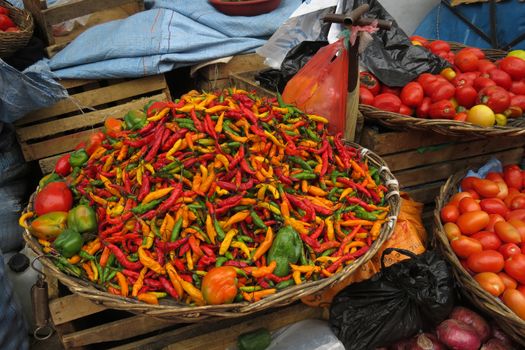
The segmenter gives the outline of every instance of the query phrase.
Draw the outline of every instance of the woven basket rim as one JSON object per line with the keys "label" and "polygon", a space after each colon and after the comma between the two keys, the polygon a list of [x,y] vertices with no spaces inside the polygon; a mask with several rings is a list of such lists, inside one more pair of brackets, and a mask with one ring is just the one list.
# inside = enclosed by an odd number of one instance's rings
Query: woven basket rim
{"label": "woven basket rim", "polygon": [[436,207],[434,211],[434,243],[441,251],[452,267],[453,274],[457,282],[461,288],[461,292],[476,306],[494,318],[502,329],[518,343],[525,346],[525,321],[520,318],[501,301],[484,290],[479,285],[470,274],[466,271],[453,251],[445,234],[443,225],[441,221],[440,214],[441,209],[453,194],[457,193],[458,186],[462,178],[466,175],[467,171],[465,170],[449,177],[446,183],[441,187],[439,195],[436,198]]}
{"label": "woven basket rim", "polygon": [[0,5],[8,9],[9,9],[11,18],[19,28],[20,32],[0,32],[0,57],[7,57],[15,52],[19,49],[25,47],[33,35],[34,25],[33,17],[30,12],[24,9],[21,9],[12,5],[8,2],[4,0],[0,0]]}
{"label": "woven basket rim", "polygon": [[[382,158],[373,152],[354,143],[346,142],[351,146],[357,148],[362,157],[366,158],[373,165],[378,167],[380,176],[388,190],[385,195],[390,207],[386,221],[382,226],[379,236],[365,254],[339,272],[330,277],[285,288],[270,296],[253,303],[243,302],[234,304],[195,306],[177,303],[169,298],[169,303],[157,305],[146,304],[130,298],[120,297],[98,289],[90,282],[67,275],[58,269],[48,257],[44,255],[40,245],[26,228],[23,236],[29,247],[40,257],[39,259],[46,268],[49,274],[57,278],[72,291],[94,302],[110,308],[121,309],[140,314],[169,319],[176,319],[186,322],[198,321],[212,317],[239,317],[270,308],[287,305],[305,296],[313,294],[326,287],[336,284],[349,276],[363,264],[371,259],[393,232],[400,208],[400,199],[398,182]],[[34,192],[24,212],[30,210],[35,193]]]}

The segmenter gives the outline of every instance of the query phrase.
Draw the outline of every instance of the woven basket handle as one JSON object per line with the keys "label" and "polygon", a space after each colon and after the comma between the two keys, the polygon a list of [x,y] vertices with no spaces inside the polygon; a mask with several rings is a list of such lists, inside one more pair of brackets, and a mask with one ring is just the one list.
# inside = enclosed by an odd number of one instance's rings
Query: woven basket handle
{"label": "woven basket handle", "polygon": [[381,256],[381,268],[382,270],[385,269],[384,257],[389,254],[395,251],[411,258],[415,258],[418,256],[417,255],[410,251],[405,249],[397,248],[386,248],[383,252]]}

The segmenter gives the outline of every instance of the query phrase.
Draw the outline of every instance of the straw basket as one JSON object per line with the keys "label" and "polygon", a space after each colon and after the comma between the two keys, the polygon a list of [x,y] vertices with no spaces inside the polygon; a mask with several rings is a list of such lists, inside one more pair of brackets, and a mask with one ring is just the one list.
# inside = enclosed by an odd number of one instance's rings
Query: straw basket
{"label": "straw basket", "polygon": [[29,12],[13,6],[8,2],[4,0],[0,0],[0,5],[8,9],[10,13],[10,17],[21,30],[18,32],[0,32],[0,58],[7,58],[19,49],[20,49],[26,46],[33,34],[34,25],[33,18]]}
{"label": "straw basket", "polygon": [[[381,124],[394,129],[411,129],[425,131],[433,131],[440,134],[452,136],[494,137],[500,136],[517,137],[525,135],[525,117],[509,120],[509,123],[505,126],[482,127],[471,123],[444,119],[424,119],[381,110],[369,105],[360,104],[359,109],[365,118],[376,121]],[[501,50],[491,49],[482,49],[488,59],[495,60],[505,57],[507,52]],[[457,51],[468,46],[462,44],[453,42],[449,42],[452,51]]]}
{"label": "straw basket", "polygon": [[[385,196],[390,207],[387,220],[381,228],[379,236],[368,251],[354,262],[348,265],[341,271],[328,278],[306,282],[300,285],[289,287],[259,301],[251,303],[244,302],[240,303],[220,305],[192,306],[178,303],[172,299],[163,300],[160,305],[150,305],[132,299],[117,296],[98,289],[94,284],[65,274],[56,267],[50,257],[45,256],[39,243],[27,230],[24,234],[24,238],[32,250],[41,256],[40,260],[47,269],[48,273],[58,279],[72,291],[98,304],[102,304],[108,308],[121,309],[135,313],[184,322],[194,322],[204,319],[240,317],[269,308],[287,305],[303,297],[335,284],[348,277],[362,265],[373,257],[378,250],[389,237],[393,231],[400,208],[400,199],[398,189],[398,183],[382,159],[377,155],[369,150],[352,143],[347,143],[359,150],[363,158],[368,160],[369,164],[378,168],[382,182],[389,189]],[[26,210],[32,209],[33,195]]]}
{"label": "straw basket", "polygon": [[465,176],[466,172],[462,172],[450,177],[446,183],[442,187],[436,201],[436,208],[434,212],[434,238],[436,246],[440,249],[445,258],[450,262],[454,276],[460,287],[460,291],[476,306],[490,315],[503,330],[517,342],[525,346],[525,321],[520,318],[498,299],[482,289],[476,281],[472,277],[462,266],[456,255],[452,250],[444,231],[440,216],[441,208],[447,203],[451,196],[457,193],[458,186],[462,178]]}

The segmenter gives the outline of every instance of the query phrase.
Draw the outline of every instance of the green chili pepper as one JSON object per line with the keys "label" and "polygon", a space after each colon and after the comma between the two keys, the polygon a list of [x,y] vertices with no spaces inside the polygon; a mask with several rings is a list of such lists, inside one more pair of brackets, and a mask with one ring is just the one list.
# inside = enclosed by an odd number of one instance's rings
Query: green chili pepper
{"label": "green chili pepper", "polygon": [[277,101],[280,108],[284,108],[288,106],[287,105],[284,101],[281,94],[279,93],[277,93]]}
{"label": "green chili pepper", "polygon": [[97,270],[99,279],[99,283],[103,284],[106,281],[103,278],[103,272],[101,267],[97,261],[95,259],[94,263]]}
{"label": "green chili pepper", "polygon": [[224,256],[229,260],[234,260],[234,258],[232,254],[230,253],[232,252],[227,251],[229,252],[226,252]]}
{"label": "green chili pepper", "polygon": [[111,269],[111,271],[105,280],[105,281],[109,281],[113,279],[118,271],[118,270],[113,269],[112,271]]}
{"label": "green chili pepper", "polygon": [[87,260],[95,260],[95,256],[92,255],[83,250],[80,250],[79,255],[82,259]]}
{"label": "green chili pepper", "polygon": [[216,260],[215,266],[218,267],[222,266],[227,260],[228,262],[228,258],[224,257],[218,257]]}
{"label": "green chili pepper", "polygon": [[128,172],[137,167],[139,165],[136,163],[130,163],[132,164],[128,164],[125,169],[127,170],[125,171],[129,171]]}
{"label": "green chili pepper", "polygon": [[185,123],[179,123],[179,127],[182,128],[183,128],[193,131],[197,131],[197,130],[194,125],[195,124]]}
{"label": "green chili pepper", "polygon": [[249,236],[243,235],[238,235],[235,237],[241,241],[251,243],[255,241]]}
{"label": "green chili pepper", "polygon": [[127,112],[127,113],[124,117],[124,123],[127,130],[137,130],[142,128],[148,123],[146,114],[142,111],[138,110],[131,110]]}
{"label": "green chili pepper", "polygon": [[360,207],[357,207],[354,211],[355,214],[358,218],[371,221],[376,221],[377,219],[377,218],[376,214],[369,212],[368,212],[364,209]]}
{"label": "green chili pepper", "polygon": [[288,159],[293,162],[299,165],[304,169],[309,171],[312,172],[313,170],[309,164],[307,162],[300,158],[295,156],[289,156]]}
{"label": "green chili pepper", "polygon": [[53,172],[43,177],[39,182],[39,187],[41,188],[45,187],[48,183],[55,182],[63,181],[62,177],[59,175]]}
{"label": "green chili pepper", "polygon": [[321,140],[315,132],[309,128],[304,128],[309,138],[317,142],[321,142]]}
{"label": "green chili pepper", "polygon": [[292,177],[298,180],[310,180],[315,179],[317,178],[317,174],[316,174],[309,172],[304,171],[304,172],[292,175],[294,176]]}
{"label": "green chili pepper", "polygon": [[295,284],[295,281],[293,279],[289,279],[289,280],[279,282],[275,287],[279,290],[291,286]]}
{"label": "green chili pepper", "polygon": [[167,172],[176,168],[181,165],[181,162],[178,160],[176,160],[163,167],[158,171],[160,172]]}
{"label": "green chili pepper", "polygon": [[301,265],[308,265],[309,263],[309,262],[304,249],[301,249],[300,262]]}
{"label": "green chili pepper", "polygon": [[257,291],[262,289],[262,287],[257,285],[258,286],[242,286],[239,288],[240,290],[248,293]]}
{"label": "green chili pepper", "polygon": [[153,209],[157,206],[162,202],[164,201],[164,198],[160,198],[162,199],[157,199],[153,200],[150,202],[145,204],[141,204],[131,209],[131,211],[135,214],[142,214],[148,211]]}
{"label": "green chili pepper", "polygon": [[229,127],[227,123],[223,123],[223,127],[224,131],[232,134],[238,136],[240,136],[237,132]]}
{"label": "green chili pepper", "polygon": [[204,138],[196,141],[199,145],[208,146],[214,146],[215,144],[215,140],[208,138]]}
{"label": "green chili pepper", "polygon": [[214,227],[216,231],[218,240],[221,241],[223,241],[224,240],[225,234],[222,228],[219,223],[216,219],[213,219]]}
{"label": "green chili pepper", "polygon": [[170,237],[170,241],[173,242],[177,240],[180,234],[182,226],[183,220],[182,215],[176,222],[174,226]]}
{"label": "green chili pepper", "polygon": [[81,277],[82,273],[82,272],[81,268],[75,265],[70,264],[67,260],[67,259],[61,256],[59,256],[57,262],[57,267],[62,271],[69,274],[73,275],[77,277]]}
{"label": "green chili pepper", "polygon": [[326,250],[320,255],[323,256],[329,256],[336,250],[335,248],[331,248],[331,249]]}

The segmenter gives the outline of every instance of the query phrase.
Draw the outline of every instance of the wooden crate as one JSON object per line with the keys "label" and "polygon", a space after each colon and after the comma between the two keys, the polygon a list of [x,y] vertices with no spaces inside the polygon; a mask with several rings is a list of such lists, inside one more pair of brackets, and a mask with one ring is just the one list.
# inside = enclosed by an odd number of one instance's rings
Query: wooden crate
{"label": "wooden crate", "polygon": [[429,132],[411,131],[381,131],[366,125],[361,134],[360,144],[374,151],[384,159],[400,183],[400,188],[408,193],[417,201],[432,205],[437,194],[447,178],[458,171],[470,168],[478,168],[492,158],[497,158],[504,164],[519,163],[523,157],[525,149],[525,138],[489,138],[481,139],[450,137]]}
{"label": "wooden crate", "polygon": [[[113,20],[125,18],[130,15],[144,10],[144,0],[74,0],[68,3],[59,5],[55,5],[48,8],[46,0],[23,0],[24,6],[34,17],[40,35],[47,45],[46,52],[49,58],[51,57],[62,49],[71,41],[88,28],[98,24],[107,22]],[[72,32],[64,36],[54,36],[52,26],[87,14],[91,15],[86,25],[79,28],[75,28]]]}
{"label": "wooden crate", "polygon": [[248,54],[234,56],[228,63],[215,63],[207,65],[201,68],[195,67],[196,73],[196,83],[198,88],[204,90],[210,90],[221,89],[230,86],[232,81],[229,77],[233,74],[237,74],[246,72],[259,70],[268,67],[263,63],[264,59],[262,57],[254,53]]}
{"label": "wooden crate", "polygon": [[16,134],[26,161],[38,160],[43,173],[50,173],[54,168],[55,162],[61,155],[74,149],[77,144],[93,132],[100,129],[107,117],[111,116],[122,117],[129,109],[141,108],[149,99],[166,100],[171,98],[163,74],[136,79],[88,80],[65,80],[61,82],[68,90],[70,98],[62,100],[52,106],[30,113],[15,123]]}
{"label": "wooden crate", "polygon": [[65,349],[116,349],[120,350],[143,349],[224,349],[234,344],[238,335],[265,326],[270,332],[282,327],[309,318],[322,318],[326,313],[322,308],[312,308],[300,303],[281,308],[269,310],[256,314],[244,317],[210,321],[202,321],[192,324],[176,323],[172,321],[140,315],[135,315],[124,311],[105,308],[75,294],[60,297],[50,301],[50,307],[51,317],[59,338]]}

